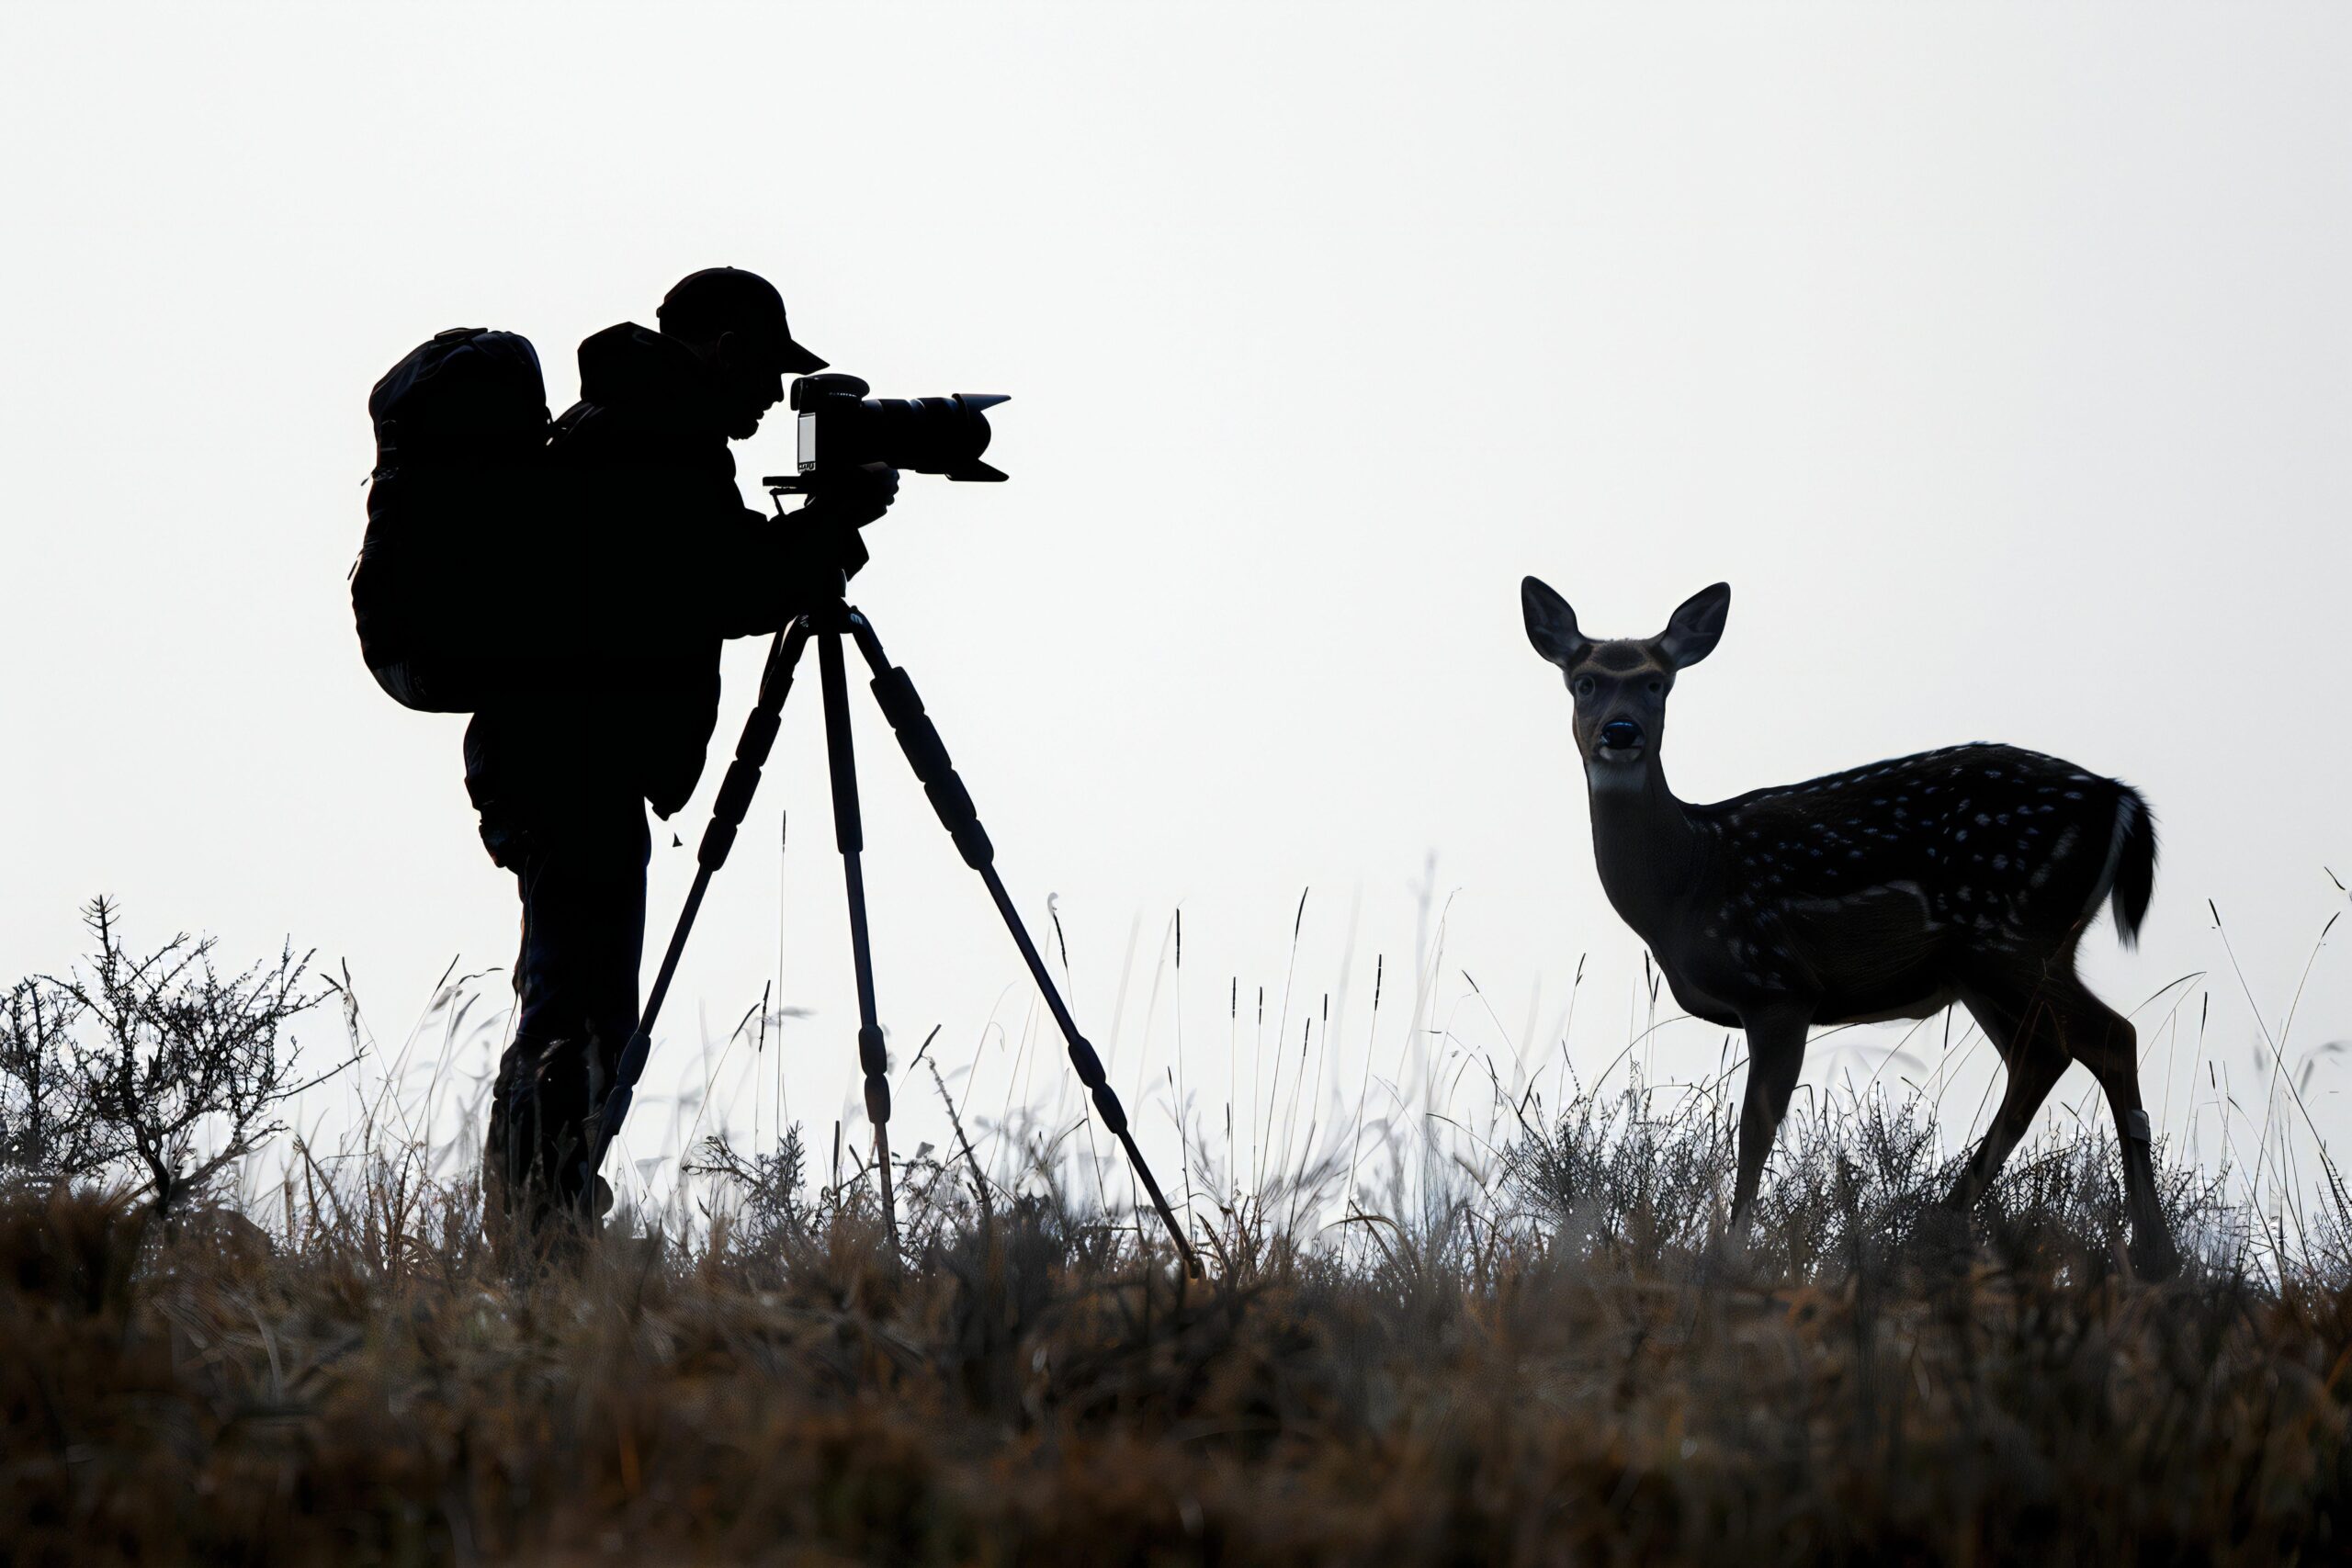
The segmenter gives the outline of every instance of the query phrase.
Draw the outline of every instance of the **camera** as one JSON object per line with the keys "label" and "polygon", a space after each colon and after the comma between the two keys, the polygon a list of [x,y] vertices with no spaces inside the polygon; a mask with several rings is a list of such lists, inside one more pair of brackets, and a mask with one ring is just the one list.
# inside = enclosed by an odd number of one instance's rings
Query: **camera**
{"label": "camera", "polygon": [[955,481],[1001,482],[1008,476],[980,459],[992,436],[985,411],[1008,400],[1009,395],[967,393],[913,399],[872,399],[867,383],[853,376],[827,372],[796,378],[790,388],[790,405],[797,414],[797,454],[796,474],[765,476],[763,484],[778,493],[804,493],[820,468],[838,469],[881,462],[901,470],[938,474]]}

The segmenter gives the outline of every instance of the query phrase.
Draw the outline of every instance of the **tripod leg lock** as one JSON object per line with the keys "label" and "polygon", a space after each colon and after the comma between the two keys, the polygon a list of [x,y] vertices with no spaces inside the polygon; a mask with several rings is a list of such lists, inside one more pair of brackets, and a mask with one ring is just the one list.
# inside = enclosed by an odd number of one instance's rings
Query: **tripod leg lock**
{"label": "tripod leg lock", "polygon": [[1128,1124],[1123,1107],[1108,1082],[1104,1066],[1091,1043],[1082,1037],[1074,1034],[1069,1037],[1069,1056],[1080,1081],[1089,1090],[1096,1111],[1109,1131],[1115,1135],[1125,1133]]}
{"label": "tripod leg lock", "polygon": [[993,846],[977,816],[976,808],[904,668],[892,666],[875,677],[870,685],[911,767],[967,865],[977,870],[993,863]]}
{"label": "tripod leg lock", "polygon": [[890,1097],[888,1077],[888,1058],[882,1032],[876,1025],[859,1029],[858,1043],[861,1066],[865,1076],[865,1095],[869,1122],[876,1127],[887,1125],[890,1115]]}
{"label": "tripod leg lock", "polygon": [[639,1079],[650,1055],[650,1037],[641,1026],[632,1033],[616,1063],[614,1081],[599,1107],[591,1151],[594,1160],[592,1170],[601,1164],[604,1152],[616,1135],[632,1103],[634,1087]]}
{"label": "tripod leg lock", "polygon": [[697,863],[715,871],[723,864],[761,782],[763,767],[780,728],[780,714],[756,709],[749,720],[713,806],[711,820],[697,850]]}
{"label": "tripod leg lock", "polygon": [[697,861],[700,865],[715,871],[724,864],[737,835],[738,823],[715,818],[707,828],[697,850]]}
{"label": "tripod leg lock", "polygon": [[763,708],[755,708],[748,718],[735,752],[737,759],[750,761],[756,768],[764,763],[781,727],[781,712]]}
{"label": "tripod leg lock", "polygon": [[696,852],[698,863],[715,871],[723,865],[762,777],[762,764],[739,758],[730,764],[714,805],[713,815]]}

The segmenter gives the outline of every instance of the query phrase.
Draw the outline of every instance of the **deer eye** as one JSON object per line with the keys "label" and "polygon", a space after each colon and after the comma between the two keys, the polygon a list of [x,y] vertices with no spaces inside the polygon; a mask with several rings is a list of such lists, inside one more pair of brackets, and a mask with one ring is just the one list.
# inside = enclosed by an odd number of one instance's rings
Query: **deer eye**
{"label": "deer eye", "polygon": [[1585,697],[1591,696],[1596,689],[1596,682],[1591,676],[1588,675],[1577,678],[1572,684],[1572,691],[1577,696]]}
{"label": "deer eye", "polygon": [[1664,690],[1662,680],[1651,679],[1646,683],[1646,691],[1652,694],[1657,694]]}

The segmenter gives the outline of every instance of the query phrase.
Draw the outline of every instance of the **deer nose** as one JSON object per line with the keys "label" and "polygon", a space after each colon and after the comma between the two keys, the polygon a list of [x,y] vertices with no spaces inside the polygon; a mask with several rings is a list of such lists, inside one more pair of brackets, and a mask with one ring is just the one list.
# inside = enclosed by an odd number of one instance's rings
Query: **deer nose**
{"label": "deer nose", "polygon": [[1611,720],[1600,728],[1600,738],[1603,745],[1612,750],[1624,750],[1638,744],[1642,738],[1641,727],[1630,719],[1621,717]]}

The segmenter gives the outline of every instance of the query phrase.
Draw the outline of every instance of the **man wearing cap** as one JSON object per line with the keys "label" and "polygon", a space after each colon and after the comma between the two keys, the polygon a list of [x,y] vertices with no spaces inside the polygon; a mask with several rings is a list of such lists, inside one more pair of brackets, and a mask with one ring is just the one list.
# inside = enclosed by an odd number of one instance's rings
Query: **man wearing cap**
{"label": "man wearing cap", "polygon": [[650,838],[645,807],[666,818],[685,804],[700,775],[718,714],[723,639],[774,632],[837,589],[865,559],[856,529],[882,515],[895,496],[897,473],[880,465],[854,473],[784,522],[743,505],[728,442],[751,436],[784,394],[783,378],[820,370],[827,363],[792,340],[781,296],[758,275],[723,266],[689,275],[662,302],[659,332],[624,321],[581,344],[581,400],[557,422],[550,453],[561,481],[560,502],[509,613],[549,652],[545,680],[478,710],[466,734],[467,782],[492,861],[516,874],[523,907],[514,1029],[494,1083],[483,1174],[492,1216],[534,1232],[559,1214],[591,1226],[610,1196],[586,1161],[593,1119],[637,1020]]}

